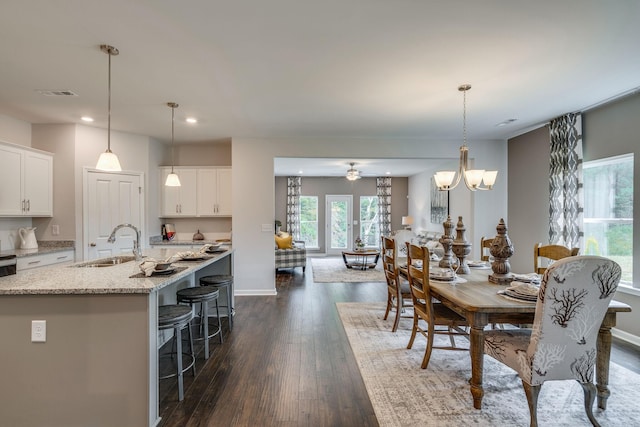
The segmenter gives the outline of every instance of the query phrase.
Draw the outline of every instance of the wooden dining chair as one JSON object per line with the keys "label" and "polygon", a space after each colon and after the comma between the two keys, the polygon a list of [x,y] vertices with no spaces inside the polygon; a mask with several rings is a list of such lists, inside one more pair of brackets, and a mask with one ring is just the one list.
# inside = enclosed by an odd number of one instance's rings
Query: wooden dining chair
{"label": "wooden dining chair", "polygon": [[490,256],[490,254],[489,250],[492,244],[494,238],[486,238],[483,236],[480,241],[480,250],[481,260],[484,261],[488,261]]}
{"label": "wooden dining chair", "polygon": [[[427,345],[421,368],[426,369],[430,359],[432,349],[438,349],[468,351],[468,347],[457,347],[454,336],[469,336],[460,326],[468,326],[466,319],[437,301],[433,301],[430,290],[429,277],[429,264],[430,258],[428,248],[407,243],[407,268],[414,308],[414,314],[412,332],[407,348],[411,349],[418,331],[427,339]],[[434,346],[434,334],[445,334],[449,336],[451,346]],[[420,325],[420,319],[427,323],[426,329]],[[436,329],[436,326],[446,326],[445,330],[441,328]]]}
{"label": "wooden dining chair", "polygon": [[399,275],[397,263],[397,246],[394,239],[383,236],[381,237],[382,245],[382,255],[383,265],[387,286],[388,295],[386,311],[383,320],[387,320],[389,313],[395,308],[395,317],[392,329],[392,332],[396,332],[398,327],[401,314],[405,308],[412,305],[411,293],[408,281]]}
{"label": "wooden dining chair", "polygon": [[[547,268],[549,260],[556,261],[571,256],[576,256],[579,252],[579,248],[570,248],[560,245],[546,245],[542,246],[539,242],[534,245],[534,272],[538,274],[543,274]],[[546,259],[546,264],[543,265]]]}
{"label": "wooden dining chair", "polygon": [[532,329],[485,330],[485,353],[515,370],[520,376],[529,405],[531,427],[537,426],[537,398],[542,385],[545,381],[575,379],[580,383],[584,391],[585,407],[588,418],[595,427],[599,425],[592,412],[597,387],[592,383],[596,357],[596,349],[599,329],[621,278],[621,268],[617,263],[606,258],[595,256],[573,256],[557,261],[546,270],[541,283]]}

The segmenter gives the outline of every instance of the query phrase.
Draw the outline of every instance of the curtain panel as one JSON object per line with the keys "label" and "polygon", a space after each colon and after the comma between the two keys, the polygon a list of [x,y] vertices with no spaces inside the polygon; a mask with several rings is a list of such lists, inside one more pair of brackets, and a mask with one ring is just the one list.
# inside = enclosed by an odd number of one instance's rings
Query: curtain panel
{"label": "curtain panel", "polygon": [[294,240],[300,240],[300,206],[301,184],[301,177],[287,177],[287,201],[286,222],[287,232],[292,235]]}
{"label": "curtain panel", "polygon": [[389,236],[391,232],[391,187],[392,177],[378,177],[376,180],[378,203],[378,215],[380,231],[380,236]]}
{"label": "curtain panel", "polygon": [[562,245],[570,248],[577,247],[582,248],[583,228],[583,193],[582,170],[583,159],[582,144],[582,118],[580,113],[571,113],[552,120],[550,124],[550,162],[549,185],[550,194],[549,215],[549,243]]}

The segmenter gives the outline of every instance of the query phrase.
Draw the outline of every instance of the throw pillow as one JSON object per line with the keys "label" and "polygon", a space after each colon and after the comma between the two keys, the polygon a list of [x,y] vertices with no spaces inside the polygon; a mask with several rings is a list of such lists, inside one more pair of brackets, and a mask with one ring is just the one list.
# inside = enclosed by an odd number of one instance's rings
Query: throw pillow
{"label": "throw pillow", "polygon": [[278,249],[291,249],[293,248],[292,241],[292,236],[286,233],[282,233],[287,235],[285,236],[281,236],[275,235],[275,241],[277,245]]}

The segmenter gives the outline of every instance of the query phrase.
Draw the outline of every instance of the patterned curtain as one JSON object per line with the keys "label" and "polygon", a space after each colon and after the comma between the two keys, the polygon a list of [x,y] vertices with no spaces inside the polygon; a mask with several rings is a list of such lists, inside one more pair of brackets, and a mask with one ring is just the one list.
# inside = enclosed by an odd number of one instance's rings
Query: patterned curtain
{"label": "patterned curtain", "polygon": [[300,240],[300,206],[301,184],[301,177],[287,177],[287,211],[286,222],[287,232],[292,235],[294,240]]}
{"label": "patterned curtain", "polygon": [[570,248],[577,247],[582,248],[583,226],[583,198],[582,165],[583,160],[582,147],[582,119],[580,113],[571,113],[552,120],[550,124],[550,172],[549,176],[550,194],[549,223],[549,243],[562,245]]}
{"label": "patterned curtain", "polygon": [[376,179],[378,203],[378,213],[380,231],[380,235],[385,236],[389,236],[391,232],[391,177],[378,177]]}

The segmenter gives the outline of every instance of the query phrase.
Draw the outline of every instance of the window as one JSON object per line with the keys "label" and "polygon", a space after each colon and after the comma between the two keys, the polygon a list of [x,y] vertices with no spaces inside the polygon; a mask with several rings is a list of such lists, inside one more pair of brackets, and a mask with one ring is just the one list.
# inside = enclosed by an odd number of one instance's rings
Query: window
{"label": "window", "polygon": [[379,247],[380,239],[380,232],[378,222],[378,196],[360,196],[360,237],[366,247]]}
{"label": "window", "polygon": [[622,268],[621,285],[633,286],[633,170],[634,158],[633,153],[609,158],[585,162],[583,166],[584,188],[584,254],[605,256],[619,263]]}
{"label": "window", "polygon": [[318,196],[300,196],[300,236],[303,241],[305,241],[305,246],[313,248],[318,248]]}

